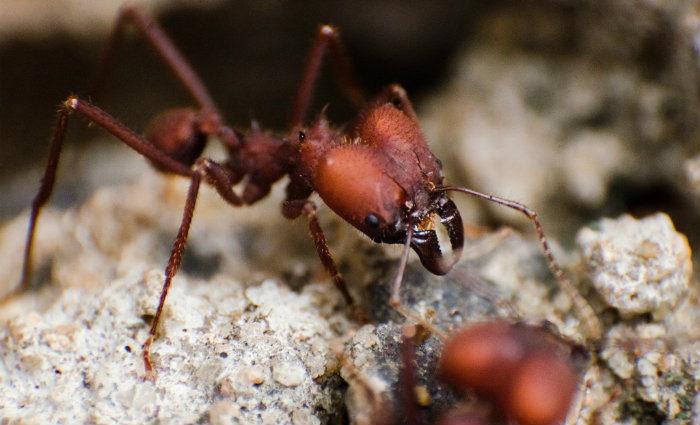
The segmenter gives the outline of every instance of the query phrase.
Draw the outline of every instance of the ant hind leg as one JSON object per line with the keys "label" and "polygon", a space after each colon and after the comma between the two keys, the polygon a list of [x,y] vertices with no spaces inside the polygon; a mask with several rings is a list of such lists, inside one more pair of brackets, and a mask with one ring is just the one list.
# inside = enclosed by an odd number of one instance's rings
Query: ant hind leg
{"label": "ant hind leg", "polygon": [[90,92],[93,100],[98,98],[101,94],[115,61],[117,51],[124,38],[124,29],[126,25],[132,25],[152,46],[168,68],[172,71],[191,96],[195,99],[202,109],[220,115],[216,106],[208,91],[196,73],[160,26],[145,13],[133,6],[126,5],[121,8],[108,43],[108,46],[102,59],[100,67]]}
{"label": "ant hind leg", "polygon": [[341,88],[348,99],[358,107],[364,104],[367,98],[365,90],[357,78],[341,42],[338,30],[328,25],[324,25],[319,28],[317,35],[309,52],[294,102],[289,122],[290,131],[301,126],[309,106],[314,87],[318,76],[324,54],[328,50],[332,67]]}

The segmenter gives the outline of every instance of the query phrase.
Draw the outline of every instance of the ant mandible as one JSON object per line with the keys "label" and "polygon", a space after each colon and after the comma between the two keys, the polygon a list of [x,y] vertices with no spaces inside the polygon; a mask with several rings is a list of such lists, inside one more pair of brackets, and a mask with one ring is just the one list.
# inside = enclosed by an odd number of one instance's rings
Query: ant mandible
{"label": "ant mandible", "polygon": [[[61,104],[43,179],[32,205],[19,291],[29,288],[33,239],[39,214],[52,192],[69,116],[75,112],[112,134],[150,161],[161,172],[188,177],[190,182],[181,224],[165,269],[165,278],[158,306],[143,348],[143,357],[147,374],[151,375],[150,347],[156,335],[166,297],[173,278],[179,270],[200,186],[203,181],[213,187],[226,202],[234,206],[251,205],[268,194],[272,184],[286,176],[290,177],[281,213],[288,218],[307,217],[318,257],[349,305],[354,302],[330,253],[316,213],[316,205],[308,198],[314,191],[338,215],[378,243],[403,244],[404,248],[391,292],[391,305],[403,312],[407,312],[400,303],[399,290],[410,248],[414,250],[425,267],[434,274],[446,274],[460,257],[464,240],[462,220],[454,203],[447,196],[447,191],[458,191],[492,201],[521,211],[533,221],[549,264],[563,290],[572,298],[580,314],[587,319],[595,316],[562,273],[554,259],[535,212],[519,203],[462,188],[445,186],[440,162],[431,152],[421,131],[411,103],[402,87],[393,83],[368,101],[350,66],[336,30],[328,25],[321,26],[311,48],[293,106],[286,138],[278,138],[263,132],[255,122],[246,133],[238,132],[224,123],[218,108],[197,75],[162,29],[144,13],[127,5],[121,9],[96,81],[96,87],[101,88],[114,61],[115,53],[124,36],[124,27],[131,24],[145,38],[198,104],[198,108],[167,109],[153,120],[142,137],[86,99],[71,95]],[[342,131],[332,128],[323,114],[308,128],[303,125],[319,69],[326,51],[344,93],[356,104],[364,104],[356,118]],[[227,150],[228,158],[221,162],[200,156],[209,137],[219,138]],[[443,253],[436,226],[444,226],[452,251]],[[232,189],[242,182],[241,195]]]}

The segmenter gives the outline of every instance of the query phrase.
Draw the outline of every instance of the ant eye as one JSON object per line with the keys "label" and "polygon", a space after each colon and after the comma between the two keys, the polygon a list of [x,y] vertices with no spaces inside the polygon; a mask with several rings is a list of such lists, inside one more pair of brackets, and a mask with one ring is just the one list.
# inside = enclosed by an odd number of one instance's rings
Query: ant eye
{"label": "ant eye", "polygon": [[395,97],[391,99],[391,101],[392,105],[397,109],[402,110],[402,106],[401,99],[397,97]]}
{"label": "ant eye", "polygon": [[306,138],[306,136],[304,132],[303,131],[299,131],[299,139],[300,141],[304,141]]}
{"label": "ant eye", "polygon": [[379,218],[374,214],[370,214],[365,217],[365,224],[370,227],[375,228],[379,226],[380,222],[379,223]]}

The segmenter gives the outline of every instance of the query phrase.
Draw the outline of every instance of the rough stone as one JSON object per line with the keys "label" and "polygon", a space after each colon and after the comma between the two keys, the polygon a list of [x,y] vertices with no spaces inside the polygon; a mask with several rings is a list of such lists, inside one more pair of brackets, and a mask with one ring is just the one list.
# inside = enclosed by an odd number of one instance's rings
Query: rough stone
{"label": "rough stone", "polygon": [[615,220],[604,219],[599,222],[599,230],[585,228],[578,233],[577,243],[582,251],[590,278],[594,286],[610,306],[614,307],[626,316],[651,312],[659,316],[669,313],[687,293],[690,276],[692,270],[691,253],[686,237],[676,231],[669,217],[664,214],[657,214],[638,221],[627,214]]}

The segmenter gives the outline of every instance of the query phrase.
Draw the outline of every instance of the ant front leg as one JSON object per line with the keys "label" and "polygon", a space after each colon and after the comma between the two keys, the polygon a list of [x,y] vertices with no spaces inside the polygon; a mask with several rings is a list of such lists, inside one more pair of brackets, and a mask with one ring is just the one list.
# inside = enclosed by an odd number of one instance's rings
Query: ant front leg
{"label": "ant front leg", "polygon": [[316,205],[311,201],[304,199],[296,199],[283,202],[282,207],[283,214],[286,218],[293,219],[297,218],[301,215],[305,215],[308,218],[310,231],[312,235],[317,253],[324,267],[330,274],[336,287],[340,290],[345,300],[348,305],[355,305],[354,300],[350,294],[344,279],[340,273],[336,264],[329,251],[325,236],[318,220]]}
{"label": "ant front leg", "polygon": [[587,328],[589,338],[595,341],[602,337],[602,326],[598,318],[590,305],[579,293],[568,278],[564,274],[561,268],[556,261],[547,240],[541,225],[537,217],[537,213],[525,205],[518,202],[475,191],[470,189],[459,187],[449,187],[445,186],[439,190],[454,191],[460,192],[496,203],[510,208],[519,211],[529,218],[533,223],[550,269],[554,275],[561,291],[565,293],[571,300],[575,310]]}
{"label": "ant front leg", "polygon": [[[427,320],[415,313],[407,306],[402,302],[400,290],[410,251],[410,243],[413,236],[413,226],[408,226],[408,232],[403,246],[402,253],[397,270],[392,283],[390,298],[389,302],[393,309],[415,324],[418,324],[443,340],[447,338],[446,334]],[[412,326],[414,325],[407,325],[407,329]]]}

